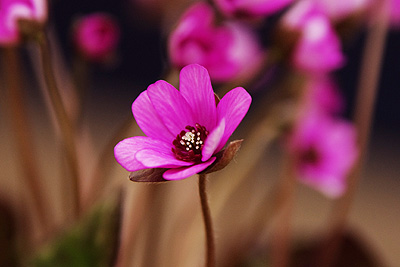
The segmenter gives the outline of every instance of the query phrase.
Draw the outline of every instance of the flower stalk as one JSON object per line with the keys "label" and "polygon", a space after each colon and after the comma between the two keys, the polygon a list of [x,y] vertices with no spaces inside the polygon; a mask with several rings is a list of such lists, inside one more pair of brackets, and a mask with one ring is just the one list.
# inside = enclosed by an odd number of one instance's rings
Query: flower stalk
{"label": "flower stalk", "polygon": [[33,205],[36,210],[39,222],[44,229],[49,227],[49,215],[46,211],[46,197],[41,187],[40,172],[39,172],[33,145],[31,141],[33,140],[29,126],[29,120],[28,122],[26,107],[22,90],[20,70],[21,68],[16,48],[7,48],[3,50],[4,58],[3,62],[7,86],[7,93],[9,101],[9,106],[11,119],[13,126],[15,139],[21,161],[21,166],[23,173],[22,177],[27,184],[31,194]]}
{"label": "flower stalk", "polygon": [[388,1],[383,1],[380,9],[376,14],[375,20],[369,30],[363,54],[363,60],[361,66],[359,83],[357,92],[354,116],[354,122],[358,131],[358,138],[359,156],[348,178],[348,187],[346,192],[335,204],[330,216],[330,223],[327,242],[330,244],[321,255],[319,260],[322,266],[329,266],[332,262],[339,249],[345,226],[347,217],[350,211],[354,196],[361,177],[362,167],[366,155],[372,127],[373,116],[374,112],[381,66],[389,23],[387,13],[388,5]]}
{"label": "flower stalk", "polygon": [[59,91],[55,77],[53,72],[53,68],[50,54],[48,41],[45,32],[42,32],[37,35],[37,41],[40,51],[44,76],[45,81],[52,105],[55,112],[56,118],[59,125],[61,134],[63,139],[63,143],[66,154],[67,161],[72,179],[72,184],[73,188],[72,192],[73,196],[73,213],[76,218],[79,216],[80,210],[80,190],[79,181],[78,164],[73,123],[68,116]]}
{"label": "flower stalk", "polygon": [[204,222],[206,237],[206,267],[215,267],[215,244],[213,230],[211,215],[210,209],[208,203],[208,199],[206,190],[207,184],[207,174],[199,174],[199,192],[201,204],[203,218]]}

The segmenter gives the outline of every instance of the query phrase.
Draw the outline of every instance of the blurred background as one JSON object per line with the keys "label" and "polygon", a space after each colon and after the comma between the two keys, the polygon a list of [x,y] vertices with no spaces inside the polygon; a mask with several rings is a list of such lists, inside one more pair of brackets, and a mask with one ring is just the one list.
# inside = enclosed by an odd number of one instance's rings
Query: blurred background
{"label": "blurred background", "polygon": [[[166,73],[168,66],[168,60],[166,48],[167,34],[191,2],[182,0],[167,1],[125,0],[108,1],[104,0],[66,1],[52,0],[49,15],[49,27],[67,68],[73,68],[73,45],[71,41],[71,25],[81,16],[100,11],[112,14],[120,25],[121,38],[117,51],[112,61],[107,64],[94,64],[89,67],[89,91],[83,116],[94,139],[92,143],[95,151],[101,151],[114,132],[109,129],[117,129],[131,113],[131,103],[150,84],[162,78]],[[382,65],[371,139],[360,183],[348,220],[348,228],[363,240],[370,251],[386,266],[398,266],[400,259],[399,247],[400,233],[400,46],[400,29],[391,29],[388,35]],[[41,165],[49,167],[43,170],[48,181],[46,190],[55,197],[63,188],[63,184],[52,180],[52,175],[60,175],[60,171],[57,167],[62,159],[54,156],[60,148],[52,146],[56,139],[51,129],[51,118],[46,114],[45,103],[40,92],[38,79],[32,66],[32,49],[29,45],[23,49],[24,70],[26,74],[25,83],[28,89],[28,109],[30,114],[33,134]],[[326,219],[333,203],[319,193],[303,185],[299,184],[296,188],[293,221],[293,235],[298,239],[306,239],[317,235],[325,230]],[[345,95],[346,109],[345,116],[351,118],[366,33],[366,29],[362,28],[351,36],[343,46],[344,53],[346,57],[346,65],[334,73],[341,91]],[[3,197],[17,200],[24,185],[16,178],[19,171],[15,163],[17,156],[12,144],[13,134],[10,129],[7,113],[1,108],[0,133],[0,193]],[[278,149],[274,145],[263,153],[264,160],[257,164],[259,171],[252,180],[259,181],[270,191],[279,177],[279,161],[276,157]],[[138,185],[132,183],[127,179],[128,173],[114,162],[112,177],[116,184],[133,187]],[[264,20],[259,34],[266,36],[270,33],[270,26],[277,18],[273,16]],[[234,208],[221,218],[237,219],[241,217],[241,210]],[[64,215],[56,211],[61,209],[60,203],[52,203],[57,220],[63,220]],[[247,88],[255,101],[264,93]],[[216,219],[215,228],[222,236],[225,231]],[[263,41],[264,45],[268,45],[269,40],[267,36]],[[211,191],[211,203],[213,198],[218,192]],[[194,181],[182,181],[181,184],[188,184]],[[4,97],[0,105],[5,106]],[[252,190],[252,185],[245,190]],[[267,229],[265,236],[270,235]],[[251,195],[248,191],[244,196]]]}

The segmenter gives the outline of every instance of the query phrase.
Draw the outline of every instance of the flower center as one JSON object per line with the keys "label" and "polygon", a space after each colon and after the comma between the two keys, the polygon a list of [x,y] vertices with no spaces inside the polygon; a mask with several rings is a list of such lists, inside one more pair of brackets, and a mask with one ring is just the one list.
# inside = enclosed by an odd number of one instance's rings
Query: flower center
{"label": "flower center", "polygon": [[196,122],[195,127],[191,126],[186,126],[185,129],[187,130],[182,130],[177,136],[173,142],[174,148],[173,146],[172,151],[177,159],[190,162],[201,162],[201,154],[204,143],[209,133],[204,126],[202,126]]}

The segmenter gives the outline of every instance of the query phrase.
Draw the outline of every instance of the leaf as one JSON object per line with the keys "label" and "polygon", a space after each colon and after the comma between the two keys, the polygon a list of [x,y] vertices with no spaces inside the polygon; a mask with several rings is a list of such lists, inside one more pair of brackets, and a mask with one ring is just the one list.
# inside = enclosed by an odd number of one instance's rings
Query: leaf
{"label": "leaf", "polygon": [[168,169],[162,168],[152,168],[150,169],[146,169],[133,172],[130,173],[129,178],[131,181],[136,182],[159,183],[162,182],[166,182],[168,181],[164,179],[162,175]]}
{"label": "leaf", "polygon": [[97,266],[112,266],[115,259],[118,247],[118,243],[121,219],[121,196],[120,192],[117,197],[114,196],[94,208],[83,220],[63,234],[43,250],[39,252],[33,260],[33,266],[40,267],[47,267],[54,266],[63,267],[72,266],[76,267]]}
{"label": "leaf", "polygon": [[221,170],[227,166],[235,156],[240,148],[243,141],[243,139],[241,140],[236,140],[229,143],[227,147],[216,154],[217,159],[215,161],[212,165],[202,172],[203,173],[205,174],[210,173]]}

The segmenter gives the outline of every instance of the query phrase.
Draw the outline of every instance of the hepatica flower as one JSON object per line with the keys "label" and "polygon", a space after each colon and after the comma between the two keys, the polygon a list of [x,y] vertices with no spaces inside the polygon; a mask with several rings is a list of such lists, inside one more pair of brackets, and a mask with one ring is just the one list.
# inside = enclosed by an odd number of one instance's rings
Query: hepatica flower
{"label": "hepatica flower", "polygon": [[132,111],[137,123],[146,136],[137,136],[125,139],[116,145],[114,151],[116,160],[127,170],[133,172],[141,170],[154,168],[162,173],[163,180],[176,180],[183,179],[219,164],[218,162],[225,159],[218,157],[226,142],[248,111],[251,101],[250,95],[241,87],[237,87],[229,92],[217,103],[211,84],[209,74],[205,68],[196,64],[185,66],[181,71],[179,91],[170,84],[162,80],[150,85],[132,104]]}
{"label": "hepatica flower", "polygon": [[204,66],[209,72],[212,80],[218,82],[225,82],[237,78],[251,76],[261,64],[263,56],[261,47],[254,33],[245,25],[233,22],[227,22],[217,25],[215,21],[215,13],[210,5],[199,1],[186,11],[169,37],[168,50],[171,63],[178,68],[195,63]]}
{"label": "hepatica flower", "polygon": [[45,0],[0,0],[0,45],[14,45],[18,43],[21,37],[21,30],[18,23],[22,20],[43,24],[47,19],[47,6]]}
{"label": "hepatica flower", "polygon": [[292,57],[292,63],[296,68],[306,72],[317,73],[327,73],[343,66],[345,59],[341,49],[340,39],[335,32],[328,17],[323,11],[319,5],[311,1],[299,1],[287,12],[283,18],[283,25],[290,30],[299,32],[300,36],[294,49]]}
{"label": "hepatica flower", "polygon": [[289,139],[288,148],[295,159],[295,164],[299,180],[304,183],[328,196],[333,198],[338,197],[344,193],[347,187],[346,180],[348,174],[355,161],[358,154],[358,150],[356,144],[356,133],[353,125],[345,121],[333,118],[327,115],[310,110],[298,123]]}
{"label": "hepatica flower", "polygon": [[280,10],[292,2],[292,0],[214,0],[214,1],[224,14],[228,16],[245,17],[256,17],[269,15]]}
{"label": "hepatica flower", "polygon": [[74,26],[74,43],[79,52],[87,59],[95,61],[103,61],[110,57],[115,50],[119,40],[120,32],[118,25],[114,18],[110,15],[105,13],[93,13],[78,20]]}

